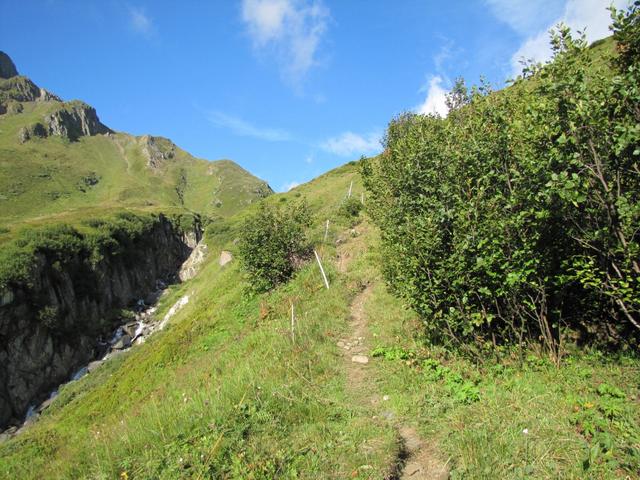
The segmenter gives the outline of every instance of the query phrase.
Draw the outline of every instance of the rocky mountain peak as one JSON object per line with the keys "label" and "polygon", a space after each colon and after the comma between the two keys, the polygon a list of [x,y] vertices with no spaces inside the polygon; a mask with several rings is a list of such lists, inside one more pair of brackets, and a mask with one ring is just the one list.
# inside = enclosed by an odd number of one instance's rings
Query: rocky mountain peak
{"label": "rocky mountain peak", "polygon": [[0,78],[5,78],[5,79],[13,77],[18,75],[17,69],[16,69],[15,65],[9,56],[4,52],[0,50]]}

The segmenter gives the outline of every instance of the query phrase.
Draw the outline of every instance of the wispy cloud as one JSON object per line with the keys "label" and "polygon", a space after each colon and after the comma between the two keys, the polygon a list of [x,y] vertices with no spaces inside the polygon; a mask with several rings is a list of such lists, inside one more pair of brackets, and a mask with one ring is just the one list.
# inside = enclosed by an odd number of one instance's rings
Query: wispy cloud
{"label": "wispy cloud", "polygon": [[130,25],[133,30],[143,35],[148,36],[152,34],[154,29],[154,26],[151,18],[148,16],[143,8],[128,6],[128,12]]}
{"label": "wispy cloud", "polygon": [[563,7],[563,2],[556,0],[485,0],[485,4],[487,5],[494,16],[511,27],[515,31],[523,35],[534,34],[538,32],[545,27],[562,13]]}
{"label": "wispy cloud", "polygon": [[292,141],[292,136],[288,131],[281,129],[256,126],[238,117],[230,115],[217,111],[211,111],[206,113],[208,120],[215,126],[228,129],[235,135],[255,138],[272,142]]}
{"label": "wispy cloud", "polygon": [[422,114],[435,114],[445,117],[448,113],[448,108],[446,104],[446,99],[447,91],[442,86],[443,79],[439,76],[433,76],[428,83],[421,91],[425,91],[427,92],[425,100],[422,104],[415,108],[415,112]]}
{"label": "wispy cloud", "polygon": [[322,39],[327,29],[330,16],[329,9],[319,0],[242,0],[242,19],[245,23],[255,49],[262,52],[266,50],[276,58],[280,65],[285,79],[294,85],[298,85],[311,68],[319,64],[318,51]]}
{"label": "wispy cloud", "polygon": [[460,54],[460,50],[455,48],[455,43],[451,40],[446,38],[442,38],[442,44],[439,50],[433,57],[433,62],[435,73],[427,76],[428,81],[419,89],[419,92],[426,94],[424,101],[412,109],[419,114],[435,114],[445,117],[448,113],[448,108],[446,104],[446,96],[448,92],[444,85],[450,85],[451,81],[447,75],[447,64],[451,63],[456,55]]}
{"label": "wispy cloud", "polygon": [[[527,31],[518,29],[519,21],[513,21],[513,28],[527,38],[513,55],[511,61],[512,75],[517,76],[521,71],[521,60],[533,60],[537,62],[543,62],[549,60],[551,56],[548,31],[557,24],[562,22],[571,28],[574,32],[579,30],[585,32],[588,41],[594,41],[609,35],[610,14],[607,9],[612,2],[617,8],[622,8],[627,4],[627,0],[578,0],[567,0],[561,15],[552,21],[543,29],[531,35]],[[531,2],[531,9],[535,4],[536,10],[532,15],[542,15],[544,11],[544,3]]]}
{"label": "wispy cloud", "polygon": [[368,134],[362,135],[347,131],[337,136],[329,138],[320,144],[321,149],[334,154],[347,157],[361,155],[369,155],[377,153],[381,150],[381,134],[378,130]]}
{"label": "wispy cloud", "polygon": [[291,181],[293,182],[286,183],[283,185],[280,191],[283,192],[287,192],[295,188],[300,185],[301,185],[301,183],[297,181]]}

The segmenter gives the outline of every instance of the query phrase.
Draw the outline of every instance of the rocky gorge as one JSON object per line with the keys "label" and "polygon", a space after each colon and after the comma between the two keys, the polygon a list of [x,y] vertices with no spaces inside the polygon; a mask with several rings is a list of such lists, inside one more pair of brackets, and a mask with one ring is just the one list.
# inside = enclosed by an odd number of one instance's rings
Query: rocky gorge
{"label": "rocky gorge", "polygon": [[152,322],[153,306],[167,284],[179,281],[179,269],[202,238],[202,229],[196,220],[188,228],[178,227],[175,222],[161,214],[154,217],[140,234],[125,240],[116,252],[104,251],[100,259],[91,261],[86,253],[78,253],[64,261],[56,261],[46,252],[36,252],[29,282],[12,282],[0,290],[0,429],[19,425],[31,407],[47,400],[53,390],[91,362],[128,347],[162,323]]}

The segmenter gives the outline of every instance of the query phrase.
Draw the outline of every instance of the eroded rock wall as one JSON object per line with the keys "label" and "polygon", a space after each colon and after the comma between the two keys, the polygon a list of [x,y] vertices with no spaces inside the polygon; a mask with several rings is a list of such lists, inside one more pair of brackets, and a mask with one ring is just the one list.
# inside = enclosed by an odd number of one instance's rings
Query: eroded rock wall
{"label": "eroded rock wall", "polygon": [[0,428],[21,419],[30,405],[43,400],[52,389],[69,378],[76,369],[94,358],[98,347],[97,339],[111,331],[117,320],[114,311],[150,294],[155,288],[157,279],[174,276],[200,237],[200,231],[180,233],[165,216],[160,216],[150,230],[117,255],[106,256],[94,266],[84,258],[77,258],[60,268],[42,256],[38,257],[33,284],[29,287],[13,287],[0,293]]}

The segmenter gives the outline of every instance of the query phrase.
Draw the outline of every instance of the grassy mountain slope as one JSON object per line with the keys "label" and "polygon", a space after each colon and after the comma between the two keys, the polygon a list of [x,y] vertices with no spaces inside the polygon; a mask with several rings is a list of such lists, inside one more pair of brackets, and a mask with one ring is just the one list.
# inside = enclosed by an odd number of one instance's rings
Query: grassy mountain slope
{"label": "grassy mountain slope", "polygon": [[[316,264],[310,260],[290,282],[263,296],[245,296],[242,275],[235,261],[221,268],[216,260],[222,248],[234,251],[241,221],[253,208],[210,226],[205,234],[211,253],[197,278],[172,288],[159,307],[160,318],[179,298],[189,294],[189,302],[172,320],[168,329],[65,388],[39,421],[16,438],[0,446],[0,477],[5,478],[384,478],[393,473],[403,453],[401,426],[413,426],[456,478],[637,478],[638,400],[638,362],[627,357],[574,353],[560,370],[532,351],[522,366],[512,356],[476,363],[426,343],[416,316],[386,291],[379,272],[379,238],[365,216],[355,221],[341,216],[339,207],[352,180],[356,199],[362,191],[356,168],[348,164],[286,194],[263,200],[269,202],[291,202],[306,197],[314,219],[311,236],[326,268],[331,287],[325,290]],[[371,292],[362,301],[367,323],[363,336],[373,355],[354,378],[351,363],[337,343],[351,335],[354,302],[364,290]],[[290,337],[290,304],[293,302],[297,320],[295,344]],[[327,242],[323,242],[325,219],[331,219]]]}
{"label": "grassy mountain slope", "polygon": [[[0,116],[0,222],[9,227],[17,222],[80,216],[98,211],[121,208],[150,209],[184,209],[212,216],[227,216],[236,212],[256,199],[272,193],[267,184],[228,160],[211,162],[195,158],[165,138],[147,136],[135,137],[125,133],[112,133],[80,136],[74,142],[63,136],[50,135],[45,138],[34,136],[24,142],[21,136],[23,131],[41,122],[46,117],[73,103],[47,100],[20,102],[20,112],[7,112]],[[8,83],[12,79],[0,79],[0,91]]]}

